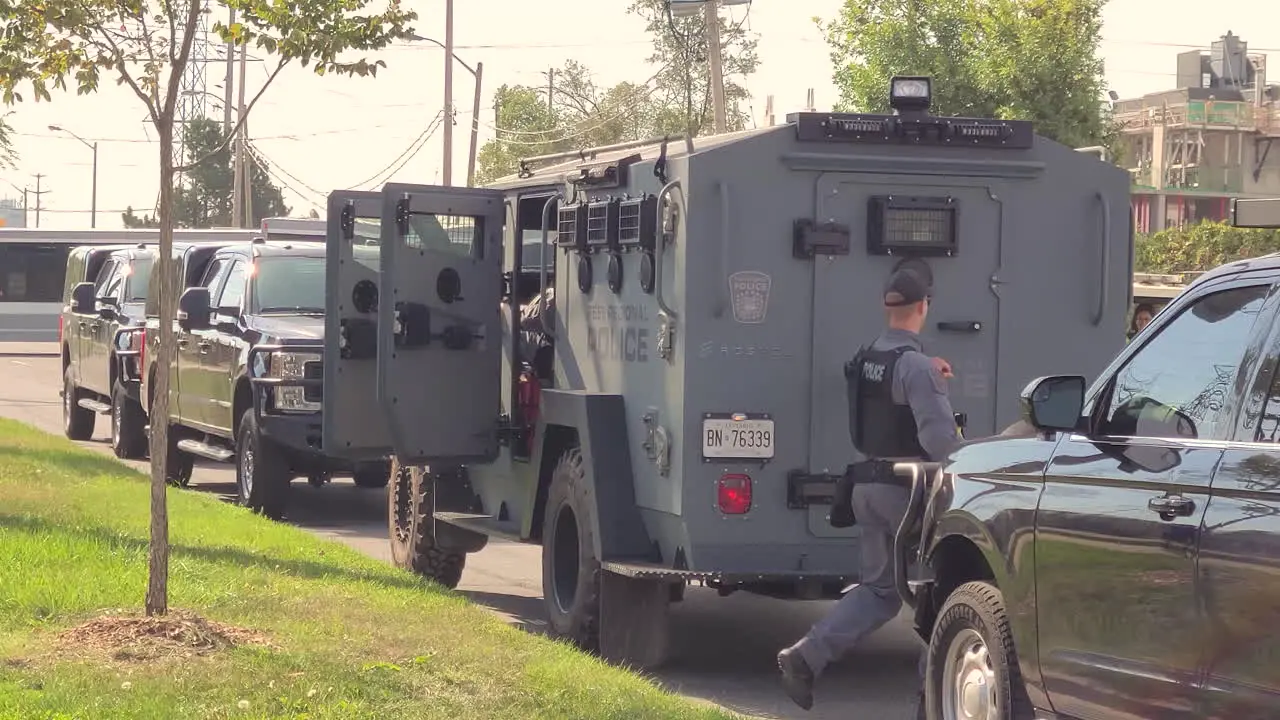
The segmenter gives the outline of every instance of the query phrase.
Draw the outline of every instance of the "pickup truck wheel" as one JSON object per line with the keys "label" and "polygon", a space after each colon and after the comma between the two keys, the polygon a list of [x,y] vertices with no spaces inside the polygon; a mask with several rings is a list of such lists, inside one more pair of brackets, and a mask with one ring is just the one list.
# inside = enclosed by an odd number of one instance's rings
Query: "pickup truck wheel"
{"label": "pickup truck wheel", "polygon": [[71,368],[67,367],[64,373],[63,410],[64,432],[67,438],[81,441],[91,439],[96,421],[96,414],[92,411],[79,406],[78,402],[81,398],[80,391],[73,382]]}
{"label": "pickup truck wheel", "polygon": [[248,409],[241,420],[236,447],[236,474],[240,503],[256,512],[274,520],[282,520],[287,504],[287,499],[292,479],[286,459],[278,447],[257,430],[253,409]]}
{"label": "pickup truck wheel", "polygon": [[114,387],[112,397],[111,430],[111,443],[114,454],[121,459],[137,459],[145,457],[148,449],[148,439],[145,431],[146,419],[139,403],[128,396],[122,383],[117,380]]}
{"label": "pickup truck wheel", "polygon": [[359,466],[353,473],[353,482],[357,487],[375,489],[385,488],[389,484],[390,474],[388,466],[381,463],[372,463],[367,465]]}
{"label": "pickup truck wheel", "polygon": [[573,448],[564,453],[554,469],[548,490],[542,532],[543,594],[551,632],[555,636],[569,640],[586,651],[594,652],[599,649],[600,593],[600,561],[595,555],[591,517],[581,450]]}
{"label": "pickup truck wheel", "polygon": [[1001,592],[988,582],[971,582],[960,586],[946,600],[935,624],[928,650],[925,687],[926,691],[927,716],[944,720],[1033,720],[1034,711],[1025,690]]}
{"label": "pickup truck wheel", "polygon": [[434,512],[434,479],[422,468],[402,465],[398,460],[392,460],[389,474],[390,484],[388,495],[389,527],[393,563],[400,568],[414,572],[450,589],[456,588],[465,569],[466,553],[447,551],[437,546],[432,531],[433,521],[427,514]]}

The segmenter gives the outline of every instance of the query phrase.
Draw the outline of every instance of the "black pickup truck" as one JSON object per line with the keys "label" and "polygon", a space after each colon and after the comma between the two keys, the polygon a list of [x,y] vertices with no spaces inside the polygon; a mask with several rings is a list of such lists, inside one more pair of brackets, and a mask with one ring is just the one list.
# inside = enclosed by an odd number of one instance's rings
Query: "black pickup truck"
{"label": "black pickup truck", "polygon": [[291,480],[302,475],[318,485],[335,475],[350,475],[359,487],[385,487],[389,479],[389,461],[358,463],[326,456],[321,447],[321,405],[320,386],[324,326],[325,248],[321,243],[256,242],[219,247],[205,263],[201,279],[186,288],[179,299],[175,361],[170,374],[169,427],[172,479],[180,483],[189,475],[192,456],[223,462],[235,461],[240,502],[276,520],[284,515]]}
{"label": "black pickup truck", "polygon": [[[1280,717],[1280,254],[1229,264],[1200,277],[1139,333],[1091,386],[1080,376],[1050,376],[1033,381],[1022,394],[1023,421],[1000,437],[965,443],[941,467],[904,466],[918,480],[896,545],[898,591],[915,611],[917,629],[929,645],[926,676],[927,718],[1129,720],[1257,720]],[[908,581],[907,568],[915,560],[925,571],[920,585]]]}
{"label": "black pickup truck", "polygon": [[147,454],[146,418],[140,400],[140,357],[145,303],[154,253],[148,246],[79,246],[70,251],[66,271],[65,302],[60,320],[60,333],[64,432],[69,439],[84,440],[91,438],[97,415],[111,415],[111,449],[120,458],[142,458]]}

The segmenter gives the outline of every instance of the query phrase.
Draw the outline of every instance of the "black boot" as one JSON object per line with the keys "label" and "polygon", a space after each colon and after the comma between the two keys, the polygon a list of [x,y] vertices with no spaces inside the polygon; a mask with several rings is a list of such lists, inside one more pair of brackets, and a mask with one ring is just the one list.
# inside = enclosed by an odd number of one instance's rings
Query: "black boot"
{"label": "black boot", "polygon": [[782,682],[784,689],[790,698],[800,707],[805,710],[810,710],[813,705],[813,696],[814,674],[800,654],[790,647],[781,651],[776,658],[782,675]]}

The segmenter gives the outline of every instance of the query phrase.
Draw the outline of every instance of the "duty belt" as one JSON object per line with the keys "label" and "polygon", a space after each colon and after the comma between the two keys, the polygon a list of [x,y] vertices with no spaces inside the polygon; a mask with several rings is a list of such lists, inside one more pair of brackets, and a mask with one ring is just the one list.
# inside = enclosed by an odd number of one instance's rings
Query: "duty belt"
{"label": "duty belt", "polygon": [[907,487],[906,481],[893,472],[894,462],[882,460],[868,460],[863,462],[847,465],[845,472],[837,482],[835,488],[832,507],[829,519],[831,525],[836,528],[847,528],[856,524],[856,519],[852,507],[852,492],[855,485],[862,484],[883,484]]}

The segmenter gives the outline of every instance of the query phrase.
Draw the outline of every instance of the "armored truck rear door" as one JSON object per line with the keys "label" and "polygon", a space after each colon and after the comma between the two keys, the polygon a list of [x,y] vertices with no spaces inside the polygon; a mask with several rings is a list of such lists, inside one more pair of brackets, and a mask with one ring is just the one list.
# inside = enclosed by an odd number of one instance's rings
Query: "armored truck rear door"
{"label": "armored truck rear door", "polygon": [[377,312],[381,283],[380,245],[382,196],[380,192],[338,191],[330,194],[328,202],[327,237],[324,387],[323,446],[329,455],[355,458],[384,456],[390,452],[390,436],[377,397]]}
{"label": "armored truck rear door", "polygon": [[843,467],[850,455],[847,422],[831,423],[830,418],[847,418],[843,388],[842,364],[886,327],[882,291],[886,279],[900,263],[910,263],[932,278],[933,296],[922,337],[925,353],[949,360],[955,375],[949,384],[954,410],[966,414],[971,434],[989,435],[995,431],[997,398],[995,381],[1000,307],[996,286],[1001,254],[1001,206],[993,179],[954,177],[902,177],[835,173],[818,181],[819,219],[847,225],[851,230],[851,254],[815,263],[815,380],[812,459],[816,467]]}
{"label": "armored truck rear door", "polygon": [[497,456],[497,430],[501,407],[501,343],[502,243],[505,207],[502,193],[488,190],[390,184],[382,191],[381,235],[382,299],[378,305],[378,398],[385,411],[395,453],[409,463],[455,464],[489,461]]}

